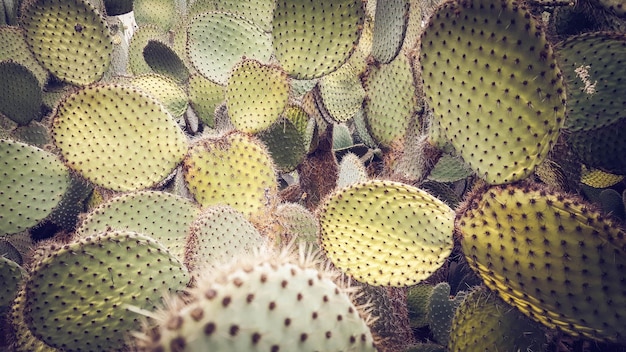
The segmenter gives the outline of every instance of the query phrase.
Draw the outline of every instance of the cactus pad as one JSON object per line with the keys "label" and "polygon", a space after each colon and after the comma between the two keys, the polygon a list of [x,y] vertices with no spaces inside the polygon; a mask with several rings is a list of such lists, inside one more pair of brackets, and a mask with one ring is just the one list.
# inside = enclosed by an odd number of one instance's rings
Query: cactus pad
{"label": "cactus pad", "polygon": [[128,70],[136,75],[155,72],[146,60],[144,55],[144,51],[150,42],[154,40],[159,41],[164,41],[167,37],[161,29],[154,25],[145,25],[137,28],[134,32],[129,44],[128,55],[129,55],[128,62]]}
{"label": "cactus pad", "polygon": [[169,77],[159,74],[145,74],[131,77],[129,82],[132,86],[142,90],[163,104],[173,117],[177,118],[183,115],[187,109],[188,105],[188,98],[185,90],[178,85],[177,82]]}
{"label": "cactus pad", "polygon": [[27,229],[35,225],[48,216],[61,200],[69,185],[69,171],[56,156],[41,149],[22,143],[0,139],[0,235],[16,233]]}
{"label": "cactus pad", "polygon": [[452,251],[452,237],[454,218],[454,212],[445,204],[424,191],[414,187],[391,181],[372,180],[337,190],[326,199],[319,211],[322,234],[321,241],[324,250],[334,265],[353,277],[358,281],[376,285],[406,286],[415,284],[425,279],[441,266]]}
{"label": "cactus pad", "polygon": [[27,3],[22,13],[21,19],[28,45],[39,62],[55,76],[64,81],[77,85],[87,85],[100,79],[110,64],[113,45],[109,29],[102,15],[86,0],[34,0]]}
{"label": "cactus pad", "polygon": [[90,86],[68,96],[60,103],[53,120],[52,132],[55,144],[60,150],[68,165],[93,183],[112,190],[127,191],[151,187],[162,181],[182,160],[187,149],[187,141],[182,131],[171,116],[160,103],[150,96],[131,87],[110,84]]}
{"label": "cactus pad", "polygon": [[144,60],[153,71],[159,74],[169,77],[174,80],[179,84],[186,83],[189,77],[189,71],[184,62],[173,49],[162,41],[152,39],[148,41],[147,45],[144,47],[143,52]]}
{"label": "cactus pad", "polygon": [[245,60],[235,67],[229,79],[226,89],[226,103],[231,121],[237,130],[249,133],[255,133],[267,128],[274,123],[285,108],[289,97],[289,84],[287,75],[277,67],[264,65],[256,60]]}
{"label": "cactus pad", "polygon": [[303,1],[297,0],[278,0],[274,12],[272,36],[276,57],[282,66],[290,76],[299,79],[311,79],[321,77],[334,71],[346,61],[355,49],[365,17],[363,6],[361,0],[309,0]]}
{"label": "cactus pad", "polygon": [[40,116],[41,107],[43,102],[41,87],[34,73],[29,70],[26,66],[12,60],[0,61],[0,112],[20,125],[25,125]]}
{"label": "cactus pad", "polygon": [[139,351],[197,351],[201,350],[226,351],[375,351],[372,336],[365,321],[346,290],[334,282],[332,273],[317,270],[309,258],[291,259],[285,254],[277,255],[267,254],[246,258],[234,258],[233,263],[220,269],[198,283],[198,288],[191,290],[187,305],[180,301],[174,303],[159,319],[159,324],[153,332],[147,330]]}
{"label": "cactus pad", "polygon": [[266,146],[276,166],[280,171],[287,172],[293,171],[304,159],[307,151],[305,146],[304,133],[300,132],[296,126],[288,118],[282,117],[268,128],[257,135]]}
{"label": "cactus pad", "polygon": [[5,253],[0,249],[0,279],[3,284],[0,290],[0,311],[3,311],[10,306],[17,294],[20,282],[25,273],[21,267],[15,262],[5,257]]}
{"label": "cactus pad", "polygon": [[590,205],[575,197],[542,189],[537,186],[501,186],[475,192],[468,200],[463,213],[456,222],[461,234],[461,245],[471,267],[478,273],[489,288],[496,291],[507,303],[516,307],[523,313],[551,328],[557,328],[573,335],[581,335],[599,340],[626,342],[626,328],[622,322],[626,308],[626,282],[622,279],[626,264],[624,231],[614,222],[604,217]]}
{"label": "cactus pad", "polygon": [[148,25],[154,25],[161,29],[164,32],[169,31],[175,23],[179,17],[178,15],[177,2],[176,0],[133,0],[133,13],[136,21],[139,26]]}
{"label": "cactus pad", "polygon": [[192,146],[183,163],[184,176],[190,192],[203,207],[219,204],[229,205],[249,217],[253,215],[260,215],[268,201],[266,197],[273,194],[276,190],[275,173],[271,157],[262,144],[254,138],[238,133],[233,133],[213,139],[202,139]]}
{"label": "cactus pad", "polygon": [[565,90],[562,76],[557,64],[554,52],[540,24],[523,4],[510,0],[493,1],[472,0],[468,1],[449,1],[442,4],[431,18],[422,35],[420,60],[425,93],[434,112],[436,131],[442,135],[435,137],[437,143],[449,142],[468,165],[482,178],[492,184],[508,183],[525,178],[544,160],[555,143],[564,122],[565,106]]}
{"label": "cactus pad", "polygon": [[48,71],[39,64],[29,49],[22,29],[17,27],[5,26],[0,26],[0,47],[4,49],[0,53],[0,61],[7,60],[13,60],[27,67],[36,76],[40,86],[44,86],[48,79]]}
{"label": "cactus pad", "polygon": [[354,117],[355,114],[361,109],[363,101],[366,95],[365,91],[358,76],[358,71],[351,64],[346,63],[335,71],[321,78],[319,82],[319,91],[325,108],[333,119],[339,123],[343,123]]}
{"label": "cactus pad", "polygon": [[35,265],[26,284],[25,320],[32,333],[51,346],[68,351],[82,351],[121,350],[126,340],[126,332],[136,327],[140,316],[128,309],[129,306],[151,310],[155,309],[164,293],[168,291],[174,293],[185,288],[189,279],[186,268],[159,243],[148,237],[128,231],[112,231],[73,242],[53,252]]}
{"label": "cactus pad", "polygon": [[257,60],[263,63],[269,62],[272,52],[272,45],[270,36],[262,30],[244,18],[231,14],[219,12],[201,13],[193,18],[188,26],[187,54],[195,69],[207,78],[222,85],[226,85],[232,69],[243,57]]}
{"label": "cactus pad", "polygon": [[225,99],[225,88],[199,74],[194,74],[190,76],[188,86],[188,94],[191,106],[204,124],[211,128],[215,128],[215,110]]}
{"label": "cactus pad", "polygon": [[390,63],[399,53],[405,38],[409,16],[409,0],[388,0],[386,1],[380,1],[376,3],[376,10],[374,20],[372,51],[372,57],[382,63]]}

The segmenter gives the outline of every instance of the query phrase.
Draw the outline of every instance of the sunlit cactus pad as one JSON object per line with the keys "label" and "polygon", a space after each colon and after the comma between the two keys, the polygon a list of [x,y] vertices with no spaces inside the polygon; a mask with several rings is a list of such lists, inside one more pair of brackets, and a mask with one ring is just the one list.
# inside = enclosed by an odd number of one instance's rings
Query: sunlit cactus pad
{"label": "sunlit cactus pad", "polygon": [[133,15],[138,25],[154,25],[160,28],[164,32],[168,32],[179,18],[179,14],[176,0],[133,0]]}
{"label": "sunlit cactus pad", "polygon": [[318,268],[315,260],[301,253],[299,258],[291,258],[286,254],[265,253],[261,255],[242,257],[234,257],[231,263],[218,269],[198,282],[197,288],[191,290],[185,302],[181,300],[174,301],[159,317],[154,328],[147,326],[139,343],[139,351],[340,351],[364,352],[375,351],[372,335],[367,324],[367,316],[354,304],[349,290],[336,283],[336,275]]}
{"label": "sunlit cactus pad", "polygon": [[287,172],[293,171],[304,159],[307,151],[306,149],[304,133],[301,133],[292,121],[285,117],[282,117],[268,128],[257,135],[266,146],[276,166],[280,171]]}
{"label": "sunlit cactus pad", "polygon": [[317,78],[334,71],[346,61],[354,50],[358,42],[365,15],[361,0],[278,0],[274,11],[272,37],[276,57],[284,69],[293,77],[299,79],[308,79]]}
{"label": "sunlit cactus pad", "polygon": [[0,52],[0,61],[10,59],[20,63],[25,66],[34,73],[41,86],[45,84],[48,78],[48,71],[41,66],[29,49],[25,38],[23,29],[18,27],[6,26],[0,26],[0,46],[2,49]]}
{"label": "sunlit cactus pad", "polygon": [[220,204],[229,205],[249,217],[253,215],[260,215],[268,202],[267,197],[273,195],[276,189],[275,173],[271,157],[263,145],[256,139],[240,133],[232,133],[216,138],[201,139],[193,145],[183,163],[184,175],[190,192],[197,201],[204,207]]}
{"label": "sunlit cactus pad", "polygon": [[69,171],[55,155],[33,146],[8,140],[0,139],[0,235],[9,234],[20,232],[34,226],[49,215],[61,200],[69,185]]}
{"label": "sunlit cactus pad", "polygon": [[42,92],[40,84],[33,72],[27,67],[13,60],[7,60],[5,61],[0,61],[0,112],[12,120],[21,125],[25,125],[40,116],[41,107],[43,102],[42,97]]}
{"label": "sunlit cactus pad", "polygon": [[163,104],[171,115],[176,118],[182,116],[188,108],[188,99],[187,94],[183,88],[174,80],[166,76],[158,74],[146,74],[135,76],[129,79],[129,84],[142,90]]}
{"label": "sunlit cactus pad", "polygon": [[346,122],[350,119],[361,109],[363,101],[366,95],[365,91],[361,83],[358,70],[350,64],[346,63],[335,71],[321,78],[319,82],[319,91],[325,108],[333,119],[340,123]]}
{"label": "sunlit cactus pad", "polygon": [[176,51],[163,41],[153,39],[148,41],[147,45],[144,47],[143,52],[144,60],[153,71],[159,74],[169,77],[180,84],[186,83],[189,77],[189,71],[183,60]]}
{"label": "sunlit cactus pad", "polygon": [[149,188],[162,181],[182,160],[187,150],[187,141],[183,132],[161,103],[145,93],[128,86],[109,84],[90,86],[66,97],[60,104],[55,113],[52,129],[54,141],[69,166],[94,183],[111,190],[126,191]]}
{"label": "sunlit cactus pad", "polygon": [[334,265],[358,281],[374,285],[409,286],[417,283],[427,278],[444,263],[452,250],[453,243],[452,239],[454,220],[454,212],[444,203],[422,190],[412,186],[390,181],[372,180],[340,189],[329,196],[320,208],[319,213],[322,236],[321,242],[325,252]]}
{"label": "sunlit cactus pad", "polygon": [[53,74],[60,79],[76,85],[87,85],[100,79],[108,67],[111,60],[113,45],[109,29],[102,15],[86,0],[32,0],[25,3],[21,19],[28,45],[39,62]]}
{"label": "sunlit cactus pad", "polygon": [[618,175],[607,173],[597,169],[593,169],[583,168],[581,175],[580,182],[588,186],[596,188],[606,188],[611,187],[615,185],[624,180],[625,176],[623,175]]}
{"label": "sunlit cactus pad", "polygon": [[473,0],[469,1],[449,1],[442,4],[431,18],[421,37],[420,61],[425,92],[442,135],[435,141],[439,144],[451,143],[456,151],[480,177],[492,184],[508,183],[525,178],[545,159],[559,135],[559,130],[564,123],[565,103],[565,88],[553,49],[547,40],[542,26],[521,3],[509,0],[494,1]]}
{"label": "sunlit cactus pad", "polygon": [[253,23],[266,32],[271,32],[272,26],[272,16],[275,5],[275,0],[221,0],[217,1],[213,0],[197,0],[189,2],[191,3],[188,11],[191,16],[202,12],[219,11],[234,14],[242,17]]}
{"label": "sunlit cactus pad", "polygon": [[163,294],[167,292],[175,293],[184,289],[189,281],[189,274],[180,261],[175,258],[159,243],[149,237],[129,231],[111,231],[102,234],[78,240],[62,247],[35,264],[26,283],[25,320],[32,333],[51,346],[68,351],[84,351],[121,350],[127,340],[126,332],[137,327],[140,316],[129,309],[129,305],[139,309],[153,310],[159,305]]}
{"label": "sunlit cactus pad", "polygon": [[543,189],[536,186],[511,185],[507,187],[501,186],[478,191],[470,198],[457,222],[463,251],[471,267],[480,275],[487,286],[494,291],[508,303],[516,307],[523,313],[551,328],[562,330],[572,335],[580,335],[599,340],[622,342],[626,341],[626,325],[622,324],[626,307],[626,283],[623,279],[623,274],[626,269],[626,240],[623,229],[582,200],[572,196]]}
{"label": "sunlit cactus pad", "polygon": [[190,76],[188,86],[188,94],[191,106],[201,121],[207,126],[211,128],[215,128],[215,110],[225,99],[225,88],[197,73]]}
{"label": "sunlit cactus pad", "polygon": [[244,57],[257,60],[263,63],[269,62],[272,52],[272,46],[271,37],[261,29],[244,18],[232,14],[221,12],[210,12],[200,14],[193,18],[188,26],[187,54],[191,62],[197,71],[209,79],[224,86],[227,82],[232,68]]}
{"label": "sunlit cactus pad", "polygon": [[108,229],[119,230],[128,230],[147,235],[157,240],[167,248],[178,260],[183,261],[184,255],[185,240],[188,234],[191,224],[200,212],[200,208],[193,201],[171,194],[158,191],[139,191],[125,194],[111,199],[99,205],[88,213],[76,232],[77,236],[84,237],[95,235]]}
{"label": "sunlit cactus pad", "polygon": [[11,309],[8,315],[15,338],[11,347],[14,348],[15,352],[29,352],[33,351],[42,352],[58,352],[58,349],[51,347],[33,335],[33,334],[26,324],[24,314],[26,293],[22,283],[20,288],[14,301],[12,302]]}
{"label": "sunlit cactus pad", "polygon": [[129,44],[128,56],[129,54],[128,63],[128,71],[136,75],[155,72],[148,63],[144,55],[144,51],[147,46],[152,40],[163,41],[167,39],[165,32],[155,25],[145,25],[137,28],[134,32]]}
{"label": "sunlit cactus pad", "polygon": [[226,102],[230,119],[236,129],[243,132],[255,133],[265,129],[274,123],[285,108],[289,97],[289,84],[287,75],[278,67],[265,65],[255,60],[245,60],[236,66],[230,76],[226,90]]}

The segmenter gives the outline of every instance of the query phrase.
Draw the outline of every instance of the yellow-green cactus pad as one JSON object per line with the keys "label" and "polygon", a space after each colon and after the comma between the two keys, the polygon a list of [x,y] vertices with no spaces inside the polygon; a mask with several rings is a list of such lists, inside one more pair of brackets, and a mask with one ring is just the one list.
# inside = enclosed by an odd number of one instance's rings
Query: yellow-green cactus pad
{"label": "yellow-green cactus pad", "polygon": [[457,157],[449,154],[443,154],[436,163],[428,176],[428,179],[439,182],[455,182],[466,178],[473,174],[472,173],[471,169],[461,160]]}
{"label": "yellow-green cactus pad", "polygon": [[274,218],[276,222],[274,229],[281,238],[285,240],[283,243],[290,243],[294,238],[296,243],[305,243],[317,245],[317,241],[320,230],[317,218],[313,213],[300,204],[286,202],[279,204],[273,213]]}
{"label": "yellow-green cactus pad", "polygon": [[152,238],[129,231],[110,231],[94,236],[77,240],[53,252],[35,264],[26,283],[25,320],[32,333],[49,345],[67,351],[87,351],[122,350],[128,340],[127,332],[136,328],[141,318],[136,309],[153,310],[160,304],[163,293],[182,291],[189,281],[189,275],[182,263],[170,254],[168,250]]}
{"label": "yellow-green cactus pad", "polygon": [[163,42],[158,40],[149,40],[143,51],[144,60],[154,72],[168,77],[180,84],[187,83],[189,76],[189,71],[182,60],[174,50],[170,46]]}
{"label": "yellow-green cactus pad", "polygon": [[158,74],[144,74],[142,75],[134,76],[129,80],[129,84],[137,88],[142,90],[163,104],[171,115],[176,118],[182,116],[188,108],[188,99],[187,94],[183,88],[174,80],[166,76]]}
{"label": "yellow-green cactus pad", "polygon": [[624,180],[625,176],[612,174],[596,169],[589,169],[584,166],[581,176],[580,182],[588,186],[596,188],[607,188],[615,185]]}
{"label": "yellow-green cactus pad", "polygon": [[361,109],[366,93],[360,82],[358,70],[348,62],[333,72],[323,77],[319,80],[319,90],[324,106],[328,113],[336,122],[343,123],[354,117],[355,114]]}
{"label": "yellow-green cactus pad", "polygon": [[358,281],[378,286],[407,286],[415,284],[427,278],[443,264],[452,251],[454,223],[454,212],[449,206],[422,190],[412,186],[390,181],[372,180],[339,189],[329,196],[320,208],[319,215],[322,234],[321,242],[325,252],[335,266]]}
{"label": "yellow-green cactus pad", "polygon": [[162,104],[144,92],[128,86],[110,84],[90,86],[68,96],[59,105],[53,118],[52,131],[54,141],[68,165],[95,184],[111,190],[126,191],[149,188],[164,180],[184,158],[188,146],[186,138],[183,132]]}
{"label": "yellow-green cactus pad", "polygon": [[69,185],[69,171],[56,156],[43,150],[23,143],[0,139],[0,235],[20,232],[34,226],[49,215],[61,200]]}
{"label": "yellow-green cactus pad", "polygon": [[4,311],[8,307],[9,307],[16,296],[18,292],[20,282],[25,273],[21,266],[12,260],[6,258],[4,253],[0,250],[0,280],[3,284],[0,290],[0,311]]}
{"label": "yellow-green cactus pad", "polygon": [[577,131],[595,129],[608,126],[621,119],[626,119],[626,112],[623,108],[626,104],[626,88],[622,82],[622,78],[626,72],[621,60],[626,54],[626,33],[595,32],[570,37],[557,46],[559,63],[563,70],[568,87],[568,112],[565,127],[570,131]]}
{"label": "yellow-green cactus pad", "polygon": [[424,88],[430,106],[434,111],[434,134],[430,138],[440,144],[450,143],[458,154],[478,175],[490,184],[510,183],[528,177],[546,157],[558,138],[565,117],[565,86],[551,45],[547,39],[542,26],[522,3],[512,0],[470,0],[466,1],[449,1],[442,4],[431,18],[421,37],[420,61]]}
{"label": "yellow-green cactus pad", "polygon": [[410,64],[406,56],[402,54],[397,56],[391,63],[372,67],[365,82],[365,88],[367,95],[365,107],[365,112],[369,129],[373,138],[383,145],[388,146],[403,137],[408,127],[410,118],[417,112],[418,106],[417,96]]}
{"label": "yellow-green cactus pad", "polygon": [[41,108],[43,103],[41,87],[37,78],[26,66],[12,60],[0,61],[0,112],[20,125],[25,125],[40,116]]}
{"label": "yellow-green cactus pad", "polygon": [[248,217],[262,214],[271,196],[276,192],[277,187],[274,168],[270,154],[257,139],[241,133],[232,133],[216,138],[200,139],[191,148],[183,163],[184,175],[190,192],[203,207],[220,204],[228,205],[241,212]]}
{"label": "yellow-green cactus pad", "polygon": [[372,57],[382,63],[390,63],[399,53],[405,38],[409,16],[409,0],[388,0],[377,2],[374,20],[372,51]]}
{"label": "yellow-green cactus pad", "polygon": [[133,13],[137,24],[141,26],[146,25],[154,25],[161,29],[163,32],[167,32],[176,22],[180,16],[177,6],[177,0],[133,0]]}
{"label": "yellow-green cactus pad", "polygon": [[218,1],[212,0],[215,4],[215,10],[235,14],[245,18],[256,25],[264,31],[269,33],[272,29],[272,17],[275,6],[275,0],[220,0]]}
{"label": "yellow-green cactus pad", "polygon": [[190,200],[168,193],[156,191],[140,191],[125,194],[111,199],[99,205],[88,213],[76,232],[77,236],[85,237],[97,234],[108,229],[119,230],[128,230],[147,235],[155,239],[165,246],[178,260],[183,261],[185,242],[191,224],[200,212],[199,206]]}
{"label": "yellow-green cactus pad", "polygon": [[215,110],[225,99],[225,88],[222,86],[206,78],[200,74],[194,74],[189,78],[188,89],[188,94],[191,106],[201,121],[207,126],[211,128],[215,128]]}
{"label": "yellow-green cactus pad", "polygon": [[284,254],[266,253],[259,255],[234,257],[232,262],[214,271],[198,282],[197,288],[190,290],[188,299],[178,299],[157,318],[155,327],[146,326],[143,337],[138,341],[139,351],[247,351],[252,352],[317,351],[371,352],[376,351],[368,324],[370,319],[353,301],[354,297],[344,285],[336,283],[337,277],[328,270],[318,269],[317,261],[301,251],[299,257]]}
{"label": "yellow-green cactus pad", "polygon": [[48,79],[49,72],[41,66],[29,49],[22,29],[18,27],[4,26],[0,26],[0,46],[2,49],[0,52],[0,61],[11,59],[27,67],[36,76],[40,86],[44,86]]}
{"label": "yellow-green cactus pad", "polygon": [[274,12],[272,35],[276,57],[282,66],[290,76],[299,79],[311,79],[321,77],[334,71],[346,61],[353,52],[358,42],[365,15],[361,0],[278,0]]}
{"label": "yellow-green cactus pad", "polygon": [[297,127],[288,119],[284,117],[277,121],[268,128],[257,135],[265,145],[270,153],[275,164],[278,169],[283,172],[292,172],[303,161],[307,151],[305,143],[305,137],[304,133],[299,131]]}
{"label": "yellow-green cactus pad", "polygon": [[226,88],[226,102],[230,119],[236,129],[243,132],[256,133],[269,127],[275,122],[286,107],[289,96],[289,84],[287,75],[278,67],[265,65],[255,60],[245,60],[233,70]]}
{"label": "yellow-green cactus pad", "polygon": [[626,339],[626,325],[622,324],[626,307],[626,282],[623,278],[626,267],[626,240],[623,229],[616,223],[605,217],[591,205],[573,196],[544,189],[534,186],[511,185],[494,187],[475,192],[474,196],[469,198],[464,211],[457,221],[462,249],[470,265],[482,278],[485,284],[507,302],[528,316],[552,329],[558,329],[575,336],[585,336],[593,339],[625,343]]}
{"label": "yellow-green cactus pad", "polygon": [[9,315],[10,322],[15,336],[15,340],[12,346],[15,350],[15,352],[30,352],[34,351],[41,352],[57,352],[60,350],[49,346],[39,339],[40,338],[35,337],[27,326],[24,320],[25,297],[26,295],[25,290],[22,283],[15,300],[13,301]]}
{"label": "yellow-green cactus pad", "polygon": [[167,39],[167,35],[161,29],[154,25],[145,25],[137,28],[134,32],[129,44],[128,55],[129,55],[128,64],[128,70],[134,74],[137,75],[154,72],[151,66],[146,62],[144,55],[144,51],[151,40],[164,41]]}
{"label": "yellow-green cactus pad", "polygon": [[51,143],[51,139],[48,127],[42,123],[36,121],[32,121],[24,126],[19,126],[10,131],[10,135],[11,139],[42,148]]}
{"label": "yellow-green cactus pad", "polygon": [[87,85],[100,79],[110,64],[113,45],[109,29],[102,15],[86,0],[32,0],[27,3],[23,10],[21,19],[28,45],[39,62],[54,75],[64,81],[77,85]]}
{"label": "yellow-green cactus pad", "polygon": [[272,54],[272,44],[270,36],[257,26],[242,17],[227,13],[219,12],[201,13],[193,18],[188,26],[187,54],[195,69],[207,78],[222,85],[226,84],[233,68],[243,58],[258,60],[262,63],[268,63]]}
{"label": "yellow-green cactus pad", "polygon": [[402,50],[406,52],[410,52],[411,50],[415,49],[419,42],[419,39],[423,29],[422,22],[424,13],[422,8],[423,4],[421,0],[408,0],[409,6],[409,10],[407,22],[407,26],[403,44]]}
{"label": "yellow-green cactus pad", "polygon": [[247,220],[243,214],[226,205],[217,205],[206,208],[190,225],[189,234],[185,243],[185,265],[194,273],[201,275],[210,267],[222,265],[234,257],[252,255],[254,250],[266,244],[266,240],[251,223]]}

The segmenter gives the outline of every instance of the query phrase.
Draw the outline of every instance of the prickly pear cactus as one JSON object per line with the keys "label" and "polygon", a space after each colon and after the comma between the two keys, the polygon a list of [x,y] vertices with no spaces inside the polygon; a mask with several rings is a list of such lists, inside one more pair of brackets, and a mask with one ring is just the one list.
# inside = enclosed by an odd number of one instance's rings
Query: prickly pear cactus
{"label": "prickly pear cactus", "polygon": [[224,351],[375,351],[367,320],[353,303],[348,290],[335,282],[336,276],[330,272],[316,267],[317,260],[301,252],[299,259],[285,254],[268,253],[244,258],[236,256],[231,264],[212,273],[198,283],[197,288],[191,290],[189,299],[174,301],[158,318],[156,327],[148,326],[144,329],[145,336],[138,341],[139,351],[197,351],[201,350]]}
{"label": "prickly pear cactus", "polygon": [[51,253],[35,264],[25,285],[26,291],[24,312],[26,324],[33,334],[49,345],[68,351],[82,351],[121,350],[126,344],[126,333],[137,326],[140,316],[134,312],[138,309],[154,310],[159,303],[163,293],[183,290],[189,281],[189,274],[180,261],[175,258],[159,243],[149,237],[128,231],[112,231],[77,240]]}
{"label": "prickly pear cactus", "polygon": [[440,267],[452,251],[452,237],[454,218],[454,212],[445,204],[421,189],[396,182],[377,180],[371,180],[339,189],[329,196],[320,207],[319,216],[322,234],[321,242],[325,252],[334,265],[358,281],[374,285],[408,286],[424,280]]}
{"label": "prickly pear cactus", "polygon": [[43,102],[41,87],[34,73],[27,67],[19,63],[12,60],[0,61],[0,113],[5,115],[12,120],[20,125],[26,125],[31,121],[40,117],[41,107]]}
{"label": "prickly pear cactus", "polygon": [[523,313],[550,328],[556,328],[573,335],[580,335],[599,340],[621,342],[626,342],[626,330],[621,322],[626,305],[626,282],[621,279],[626,266],[626,240],[623,230],[613,221],[605,217],[591,205],[576,197],[543,189],[537,186],[513,185],[507,187],[501,186],[477,191],[469,197],[457,221],[463,251],[470,265],[482,278],[485,284],[508,303],[516,307]]}
{"label": "prickly pear cactus", "polygon": [[555,143],[564,122],[565,106],[565,88],[552,46],[547,40],[542,26],[522,3],[510,0],[490,1],[473,0],[469,1],[448,1],[439,6],[421,37],[420,61],[424,88],[430,106],[434,111],[434,129],[431,133],[434,142],[442,145],[449,142],[468,165],[482,178],[492,184],[508,183],[528,177],[539,163],[544,160]]}
{"label": "prickly pear cactus", "polygon": [[0,245],[0,278],[4,284],[0,292],[0,312],[3,312],[11,303],[17,295],[19,284],[25,274],[25,272],[19,264],[14,261],[9,259],[5,256],[6,253]]}

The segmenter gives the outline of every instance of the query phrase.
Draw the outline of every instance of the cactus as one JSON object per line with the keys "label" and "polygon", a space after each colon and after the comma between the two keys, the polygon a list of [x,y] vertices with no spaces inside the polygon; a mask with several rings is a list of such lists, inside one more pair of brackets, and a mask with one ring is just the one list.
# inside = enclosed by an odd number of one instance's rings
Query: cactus
{"label": "cactus", "polygon": [[352,118],[361,108],[364,99],[366,95],[364,88],[362,86],[358,76],[358,72],[354,66],[347,62],[335,71],[319,79],[319,91],[324,107],[334,122],[343,123]]}
{"label": "cactus", "polygon": [[317,258],[300,252],[299,258],[293,258],[287,254],[263,253],[245,258],[235,257],[229,265],[217,270],[199,282],[197,288],[189,291],[189,299],[173,301],[158,317],[156,326],[147,325],[142,336],[137,341],[139,351],[186,351],[209,350],[264,351],[315,351],[319,350],[356,351],[374,351],[372,336],[367,325],[367,316],[361,316],[360,309],[352,303],[350,291],[334,281],[337,277],[331,271],[317,268]]}
{"label": "cactus", "polygon": [[429,194],[417,188],[391,181],[372,180],[339,189],[329,196],[320,207],[319,213],[322,232],[321,242],[324,250],[334,265],[353,277],[358,281],[374,285],[408,286],[420,282],[441,266],[452,250],[453,212],[448,206]]}
{"label": "cactus", "polygon": [[337,188],[342,188],[347,187],[360,182],[364,182],[368,180],[368,175],[364,165],[362,161],[358,157],[358,156],[352,153],[348,153],[343,156],[339,165],[339,171],[337,183]]}
{"label": "cactus", "polygon": [[69,186],[69,171],[55,155],[38,148],[18,142],[0,139],[0,164],[2,168],[0,180],[0,202],[2,211],[0,215],[0,235],[17,233],[34,226],[47,217],[59,203]]}
{"label": "cactus", "polygon": [[53,252],[36,263],[31,270],[25,285],[26,294],[24,304],[25,322],[32,333],[50,346],[69,351],[90,351],[120,349],[126,344],[125,332],[135,328],[139,317],[132,309],[155,309],[165,291],[174,292],[184,289],[188,281],[188,273],[181,263],[176,259],[159,243],[148,237],[130,231],[111,231],[102,234],[77,240]]}
{"label": "cactus", "polygon": [[505,187],[501,186],[477,191],[469,197],[457,221],[463,251],[470,265],[482,278],[485,284],[508,303],[516,307],[523,313],[550,328],[555,328],[576,336],[583,336],[602,341],[625,342],[626,332],[621,321],[626,303],[624,292],[626,283],[621,278],[626,263],[624,230],[612,220],[606,218],[591,205],[574,196],[550,191],[537,186],[518,185]]}
{"label": "cactus", "polygon": [[[17,295],[19,284],[25,274],[25,272],[19,264],[6,256],[11,254],[6,252],[6,243],[0,243],[0,278],[3,283],[3,287],[0,293],[0,312],[3,312],[11,303]],[[18,251],[13,248],[16,253]]]}
{"label": "cactus", "polygon": [[175,23],[180,13],[176,0],[132,0],[132,6],[135,20],[139,26],[148,25],[154,25],[164,32],[169,31]]}
{"label": "cactus", "polygon": [[459,292],[454,298],[450,298],[450,285],[445,281],[434,286],[429,302],[427,318],[430,330],[433,334],[434,339],[442,345],[447,345],[450,337],[450,333],[454,315],[456,310],[466,297],[466,292],[464,291]]}
{"label": "cactus", "polygon": [[140,75],[135,75],[128,80],[128,84],[143,91],[163,104],[169,113],[175,118],[179,118],[184,114],[188,107],[188,97],[185,91],[176,81],[169,77],[158,74],[144,74]]}
{"label": "cactus", "polygon": [[55,143],[70,167],[95,184],[112,190],[125,191],[149,188],[164,180],[182,160],[187,149],[187,141],[182,131],[160,102],[139,90],[125,86],[112,84],[97,84],[83,89],[66,97],[59,105],[53,118],[52,133]]}
{"label": "cactus", "polygon": [[194,110],[200,119],[208,128],[215,128],[215,110],[225,99],[225,88],[219,84],[215,83],[199,74],[194,74],[190,76],[188,86],[188,94],[191,106]]}
{"label": "cactus", "polygon": [[391,62],[398,54],[404,42],[408,24],[410,4],[408,0],[389,0],[385,1],[377,2],[374,22],[372,46],[372,57],[380,63],[387,64]]}
{"label": "cactus", "polygon": [[307,151],[305,143],[305,134],[288,118],[294,114],[284,115],[276,121],[268,128],[258,134],[258,138],[265,144],[277,168],[283,172],[292,172],[303,160]]}
{"label": "cactus", "polygon": [[615,185],[624,180],[625,176],[612,174],[596,169],[591,169],[584,167],[580,178],[580,182],[585,185],[596,188],[607,188]]}
{"label": "cactus", "polygon": [[137,28],[134,32],[129,44],[128,55],[128,71],[136,75],[150,73],[154,73],[154,71],[147,61],[144,55],[145,49],[152,40],[162,41],[166,40],[167,37],[163,31],[157,26],[148,24]]}
{"label": "cactus", "polygon": [[407,293],[407,305],[411,328],[421,328],[429,325],[428,316],[429,312],[430,298],[433,294],[434,286],[429,284],[421,283],[408,288]]}
{"label": "cactus", "polygon": [[157,73],[171,78],[179,84],[183,84],[187,82],[189,77],[189,71],[182,59],[178,55],[169,45],[159,40],[150,39],[143,50],[143,56],[145,61],[152,70]]}
{"label": "cactus", "polygon": [[544,160],[555,143],[564,122],[565,104],[565,87],[553,50],[541,26],[522,3],[506,0],[496,2],[476,0],[472,1],[449,1],[442,4],[431,18],[421,38],[420,62],[425,93],[435,116],[433,142],[442,145],[449,142],[458,154],[481,178],[492,184],[510,183],[528,177],[539,163]]}
{"label": "cactus", "polygon": [[41,88],[36,76],[25,66],[12,60],[0,61],[0,112],[20,125],[26,125],[31,121],[39,118],[43,101]]}

